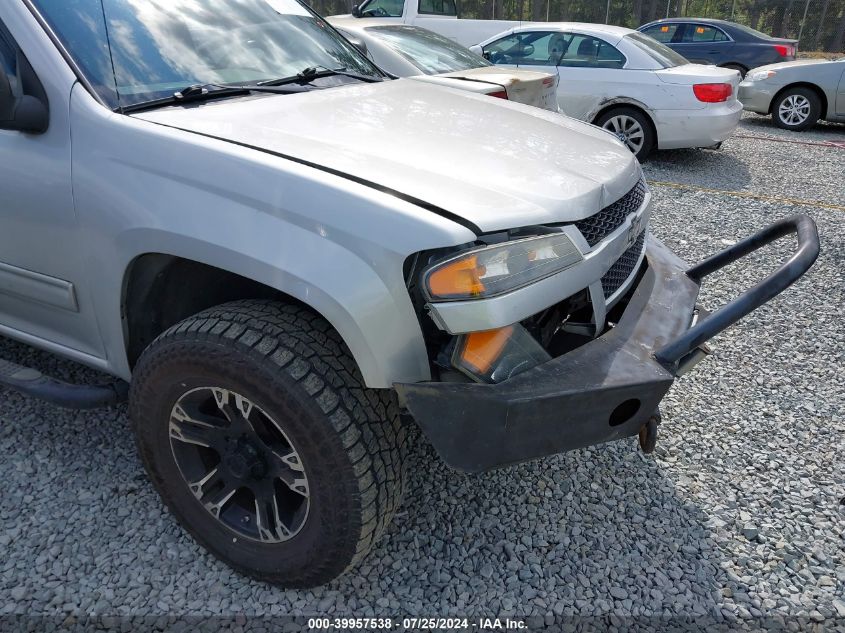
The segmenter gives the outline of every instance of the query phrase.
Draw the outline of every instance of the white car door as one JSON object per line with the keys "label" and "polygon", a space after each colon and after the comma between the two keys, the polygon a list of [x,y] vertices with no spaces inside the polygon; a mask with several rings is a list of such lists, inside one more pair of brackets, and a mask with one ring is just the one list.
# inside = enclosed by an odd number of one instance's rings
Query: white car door
{"label": "white car door", "polygon": [[589,35],[571,32],[561,33],[565,38],[566,46],[558,65],[559,82],[558,99],[561,109],[570,116],[585,120],[592,118],[605,100],[619,96],[633,96],[632,92],[644,92],[636,85],[641,82],[651,83],[654,79],[649,71],[631,70],[624,68],[627,60],[619,50],[605,40]]}

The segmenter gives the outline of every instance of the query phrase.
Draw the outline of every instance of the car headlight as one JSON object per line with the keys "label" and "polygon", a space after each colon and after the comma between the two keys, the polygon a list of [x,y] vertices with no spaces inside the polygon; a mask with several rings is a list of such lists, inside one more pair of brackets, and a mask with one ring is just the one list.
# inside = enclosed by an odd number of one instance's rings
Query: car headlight
{"label": "car headlight", "polygon": [[583,260],[583,256],[566,234],[557,233],[516,240],[490,246],[473,249],[431,267],[423,275],[426,294],[430,300],[458,300],[487,298],[514,290],[559,272]]}
{"label": "car headlight", "polygon": [[775,75],[776,75],[776,71],[770,70],[763,70],[747,74],[747,79],[750,79],[751,82],[763,81]]}

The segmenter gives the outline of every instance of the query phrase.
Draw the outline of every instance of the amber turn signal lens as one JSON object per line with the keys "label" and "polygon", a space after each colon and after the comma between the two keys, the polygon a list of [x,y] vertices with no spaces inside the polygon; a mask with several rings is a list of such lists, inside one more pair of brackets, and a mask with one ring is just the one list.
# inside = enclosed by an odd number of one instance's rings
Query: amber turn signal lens
{"label": "amber turn signal lens", "polygon": [[550,356],[521,324],[516,324],[497,329],[467,333],[459,336],[452,356],[452,366],[477,382],[492,384],[499,383],[550,360]]}
{"label": "amber turn signal lens", "polygon": [[484,375],[488,373],[493,365],[500,356],[508,341],[513,333],[513,327],[509,326],[500,329],[470,333],[466,336],[460,358],[467,368],[478,374]]}
{"label": "amber turn signal lens", "polygon": [[483,267],[479,268],[477,256],[472,256],[457,260],[434,271],[428,278],[428,286],[431,293],[436,296],[461,296],[476,297],[481,295],[486,288],[480,278],[485,272]]}

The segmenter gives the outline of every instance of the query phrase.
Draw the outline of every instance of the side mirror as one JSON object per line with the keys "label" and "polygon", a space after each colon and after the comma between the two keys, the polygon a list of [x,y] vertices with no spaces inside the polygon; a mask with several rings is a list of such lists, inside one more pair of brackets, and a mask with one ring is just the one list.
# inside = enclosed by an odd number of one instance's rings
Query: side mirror
{"label": "side mirror", "polygon": [[351,13],[353,17],[360,18],[361,16],[361,12],[360,5],[358,4],[354,4],[352,8]]}
{"label": "side mirror", "polygon": [[480,45],[473,45],[469,47],[469,50],[476,54],[480,55],[484,55],[482,48]]}
{"label": "side mirror", "polygon": [[47,129],[49,124],[49,112],[45,102],[31,95],[15,96],[12,91],[10,81],[4,70],[0,67],[0,129],[11,130],[36,134],[44,133]]}

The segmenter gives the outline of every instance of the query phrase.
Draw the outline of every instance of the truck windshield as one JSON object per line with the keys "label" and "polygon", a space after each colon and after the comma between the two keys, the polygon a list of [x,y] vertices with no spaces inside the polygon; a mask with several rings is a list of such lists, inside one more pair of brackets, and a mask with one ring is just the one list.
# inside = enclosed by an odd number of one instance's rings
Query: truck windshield
{"label": "truck windshield", "polygon": [[389,47],[401,55],[410,63],[424,73],[429,75],[470,69],[492,65],[487,60],[443,36],[427,30],[411,26],[389,25],[383,26],[367,27],[366,32],[381,40]]}
{"label": "truck windshield", "polygon": [[[249,84],[293,76],[307,68],[344,69],[360,74],[381,77],[380,71],[316,14],[296,0],[33,0],[36,7],[93,88],[110,107],[117,109],[168,97],[177,91],[194,84]],[[334,78],[334,82],[351,80]]]}

